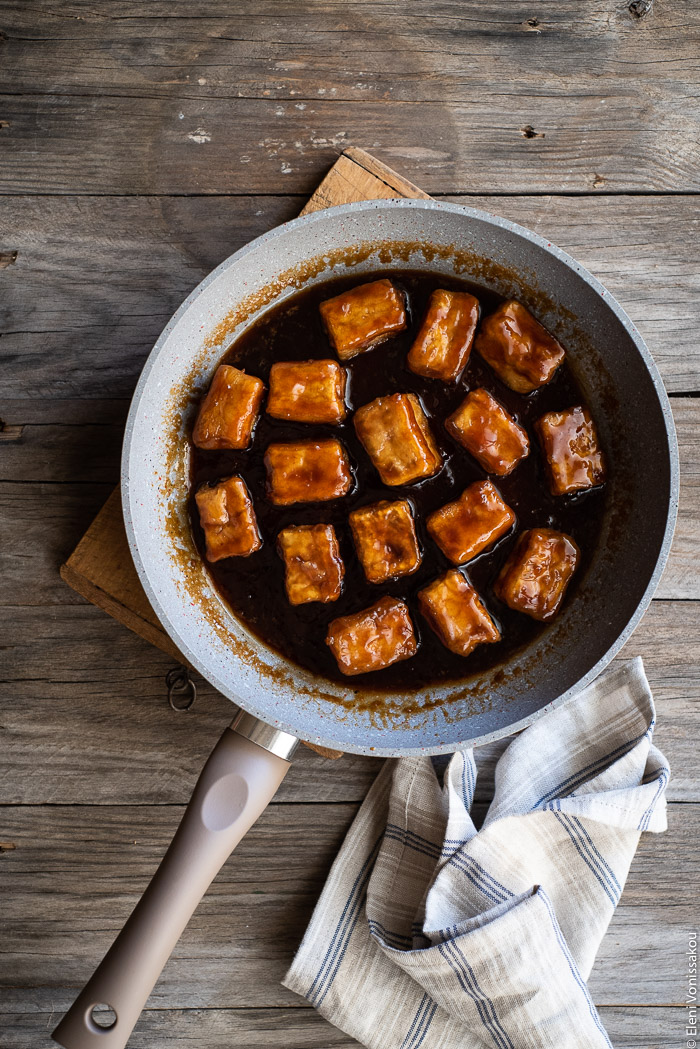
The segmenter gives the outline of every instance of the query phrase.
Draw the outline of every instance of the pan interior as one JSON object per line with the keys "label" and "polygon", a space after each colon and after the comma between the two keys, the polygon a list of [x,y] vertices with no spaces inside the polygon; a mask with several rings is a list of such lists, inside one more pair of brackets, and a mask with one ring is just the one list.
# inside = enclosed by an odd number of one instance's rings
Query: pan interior
{"label": "pan interior", "polygon": [[[190,661],[222,692],[258,716],[310,740],[348,750],[387,754],[451,750],[467,742],[502,735],[570,696],[598,673],[626,639],[651,597],[668,550],[675,511],[676,463],[673,430],[664,389],[646,348],[625,314],[589,274],[557,249],[524,230],[478,211],[427,201],[383,201],[344,206],[296,220],[255,241],[216,269],[191,295],[165,329],[143,371],[128,420],[123,463],[123,498],[128,535],[141,580],[166,630]],[[574,599],[534,643],[503,666],[477,678],[411,695],[371,694],[351,679],[347,685],[322,680],[284,660],[254,637],[218,597],[193,546],[185,511],[188,470],[186,435],[194,403],[229,344],[264,311],[300,287],[346,272],[361,278],[397,268],[425,269],[462,276],[526,304],[563,344],[597,422],[612,467],[602,539]]]}

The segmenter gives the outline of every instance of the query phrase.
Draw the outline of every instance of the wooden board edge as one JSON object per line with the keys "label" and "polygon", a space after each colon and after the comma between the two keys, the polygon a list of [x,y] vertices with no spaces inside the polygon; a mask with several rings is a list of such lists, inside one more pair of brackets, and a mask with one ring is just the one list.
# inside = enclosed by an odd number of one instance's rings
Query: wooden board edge
{"label": "wooden board edge", "polygon": [[430,200],[431,196],[419,187],[359,147],[349,147],[344,150],[342,155],[348,158],[402,196],[409,198]]}
{"label": "wooden board edge", "polygon": [[95,584],[72,566],[70,559],[60,566],[59,572],[63,581],[87,600],[97,606],[144,639],[187,666],[187,661],[164,631],[156,627]]}
{"label": "wooden board edge", "polygon": [[300,214],[305,215],[345,203],[379,199],[404,198],[430,199],[429,195],[409,181],[358,147],[350,147],[341,154],[317,187]]}

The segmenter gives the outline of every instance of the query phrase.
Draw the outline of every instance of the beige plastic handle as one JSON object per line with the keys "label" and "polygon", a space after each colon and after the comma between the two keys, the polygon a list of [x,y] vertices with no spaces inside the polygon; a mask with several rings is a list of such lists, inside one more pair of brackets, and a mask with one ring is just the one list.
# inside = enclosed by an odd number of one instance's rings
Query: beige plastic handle
{"label": "beige plastic handle", "polygon": [[[201,898],[231,852],[266,807],[291,766],[279,753],[290,755],[296,741],[285,733],[279,733],[246,714],[226,730],[206,763],[174,839],[143,896],[101,964],[51,1036],[65,1049],[124,1049],[133,1028],[165,964]],[[109,1028],[97,1025],[91,1012],[97,1004],[109,1005],[117,1018]],[[265,746],[251,741],[250,736],[264,740]],[[244,721],[245,736],[240,734],[240,720]]]}

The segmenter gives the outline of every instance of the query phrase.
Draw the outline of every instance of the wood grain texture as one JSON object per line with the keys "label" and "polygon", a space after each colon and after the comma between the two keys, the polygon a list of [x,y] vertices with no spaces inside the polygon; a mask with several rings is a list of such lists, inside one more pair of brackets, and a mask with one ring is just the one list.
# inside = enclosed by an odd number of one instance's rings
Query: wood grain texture
{"label": "wood grain texture", "polygon": [[696,128],[699,25],[684,0],[659,2],[645,19],[634,19],[626,3],[614,7],[599,0],[544,0],[534,12],[531,4],[492,0],[474,10],[452,0],[435,7],[416,0],[406,4],[261,3],[232,9],[222,0],[192,10],[181,3],[121,4],[23,4],[17,0],[5,10],[2,83],[5,153],[1,186],[5,192],[206,193],[312,191],[318,170],[348,145],[364,146],[430,193],[471,192],[698,190],[700,150]]}
{"label": "wood grain texture", "polygon": [[91,602],[179,662],[186,662],[175,644],[164,630],[141,585],[131,555],[124,525],[120,490],[116,487],[67,561],[61,566],[60,574],[63,581]]}
{"label": "wood grain texture", "polygon": [[[232,717],[231,704],[198,678],[198,704],[189,715],[177,714],[167,707],[164,678],[173,661],[90,606],[69,605],[59,608],[12,608],[0,613],[0,627],[4,648],[0,688],[0,722],[4,727],[3,760],[0,764],[0,795],[6,802],[108,804],[116,800],[136,804],[184,802],[215,740]],[[688,731],[700,699],[700,602],[656,601],[617,659],[642,655],[658,708],[657,742],[671,760],[673,772],[668,796],[677,800],[700,801],[700,787],[694,734]],[[319,797],[351,801],[362,797],[377,768],[376,760],[346,757],[325,774],[317,759],[294,764],[283,785],[281,797],[309,800]],[[498,746],[486,750],[479,798],[491,796],[493,760]]]}
{"label": "wood grain texture", "polygon": [[[19,249],[16,264],[0,271],[0,417],[13,424],[24,423],[18,400],[81,399],[88,410],[91,400],[129,399],[144,361],[169,317],[198,282],[233,251],[270,228],[295,216],[304,202],[298,197],[205,197],[119,198],[32,197],[0,198],[0,240]],[[700,351],[696,335],[700,327],[700,278],[696,262],[699,219],[697,200],[694,196],[568,197],[500,197],[452,195],[449,199],[483,209],[530,227],[566,250],[602,280],[623,305],[647,341],[670,392],[700,391]],[[95,402],[93,423],[100,425],[102,406]],[[12,398],[12,414],[1,406]]]}
{"label": "wood grain texture", "polygon": [[[300,1005],[294,1008],[286,1007],[262,1009],[146,1009],[129,1041],[129,1049],[153,1049],[156,1044],[181,1049],[300,1049],[357,1049],[359,1044],[330,1024],[313,1010]],[[601,1019],[617,1049],[678,1049],[687,1013],[680,1008],[660,1007],[628,1008],[604,1006],[600,1008]],[[59,1017],[59,1013],[18,1013],[3,1015],[3,1026],[0,1030],[0,1049],[46,1049],[48,1033]]]}
{"label": "wood grain texture", "polygon": [[304,215],[343,203],[400,197],[429,199],[429,195],[363,150],[349,147],[338,159],[299,214]]}
{"label": "wood grain texture", "polygon": [[[0,809],[0,823],[17,848],[2,855],[3,879],[10,899],[3,909],[1,950],[13,960],[0,977],[5,1011],[43,1012],[65,1008],[115,935],[151,876],[181,816],[182,807],[24,806]],[[300,1005],[298,998],[279,984],[303,933],[334,856],[354,816],[357,805],[276,805],[267,810],[221,871],[178,944],[149,1002],[151,1008],[213,1008]],[[643,835],[621,900],[599,952],[589,986],[595,1002],[608,1005],[678,1005],[684,1002],[688,924],[687,895],[694,868],[693,846],[700,831],[700,805],[674,806],[667,835]],[[664,870],[664,893],[659,893],[658,870]]]}
{"label": "wood grain texture", "polygon": [[658,597],[689,600],[700,596],[700,398],[689,399],[673,398],[672,405],[679,446],[681,475],[678,517],[670,557],[657,592]]}

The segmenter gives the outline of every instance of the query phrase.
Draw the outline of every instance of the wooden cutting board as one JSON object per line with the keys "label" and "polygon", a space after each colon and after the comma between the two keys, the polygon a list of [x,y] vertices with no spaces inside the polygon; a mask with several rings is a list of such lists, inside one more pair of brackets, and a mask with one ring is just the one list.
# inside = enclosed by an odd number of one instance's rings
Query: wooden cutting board
{"label": "wooden cutting board", "polygon": [[[141,585],[131,557],[123,521],[119,488],[117,487],[60,571],[62,579],[80,594],[144,638],[180,662],[187,662],[160,624]],[[429,199],[427,194],[364,151],[356,148],[346,149],[317,188],[302,211],[302,215],[337,205],[361,200],[403,197]],[[341,753],[314,746],[313,749],[329,757],[338,757]]]}

